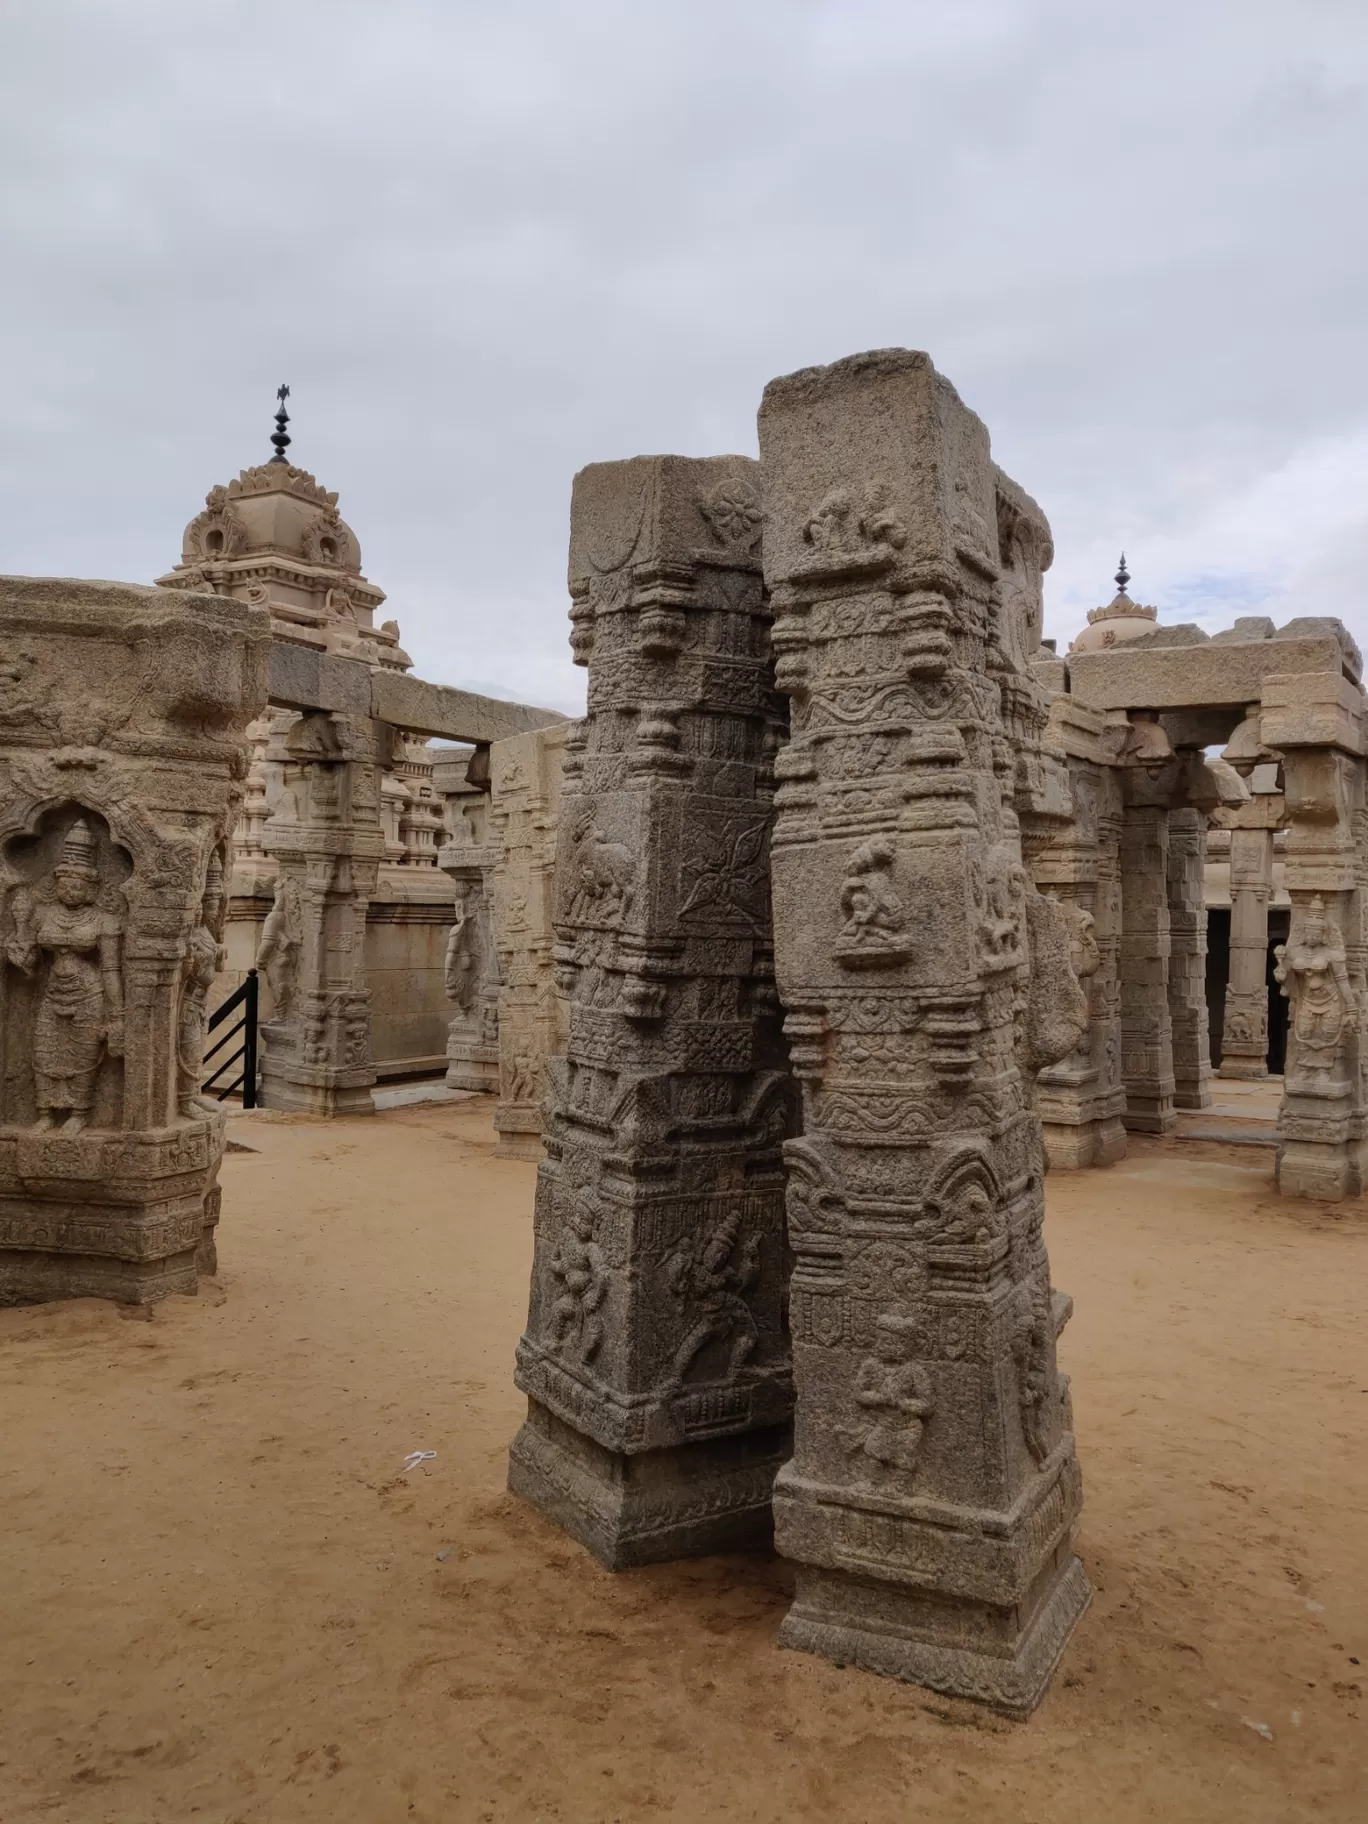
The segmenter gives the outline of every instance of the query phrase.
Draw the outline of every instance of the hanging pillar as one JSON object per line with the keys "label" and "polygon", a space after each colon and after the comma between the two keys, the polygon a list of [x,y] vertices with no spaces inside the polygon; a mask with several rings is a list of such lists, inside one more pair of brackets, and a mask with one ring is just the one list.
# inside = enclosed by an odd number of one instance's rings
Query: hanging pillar
{"label": "hanging pillar", "polygon": [[[1224,1006],[1219,1076],[1238,1079],[1261,1079],[1267,1077],[1268,1022],[1267,946],[1268,942],[1268,912],[1273,880],[1273,829],[1232,828],[1230,840],[1230,896],[1231,900],[1229,973]],[[1262,810],[1262,801],[1255,799],[1252,804]]]}
{"label": "hanging pillar", "polygon": [[[1212,1102],[1208,1011],[1206,997],[1207,924],[1204,892],[1207,822],[1205,811],[1187,805],[1170,809],[1168,820],[1167,890],[1170,945],[1167,992],[1170,1023],[1175,1109],[1202,1109]],[[1200,755],[1192,755],[1192,761],[1200,765]]]}
{"label": "hanging pillar", "polygon": [[371,1047],[370,995],[365,970],[365,919],[385,845],[379,812],[377,743],[388,743],[386,726],[317,711],[302,715],[284,738],[288,756],[285,790],[264,830],[263,845],[278,863],[276,898],[263,926],[257,962],[271,992],[274,1015],[263,1027],[262,1100],[265,1107],[329,1116],[373,1112],[372,1088],[376,1080]]}
{"label": "hanging pillar", "polygon": [[1171,941],[1168,890],[1170,768],[1160,769],[1157,778],[1148,768],[1135,767],[1124,772],[1126,800],[1120,839],[1122,918],[1120,965],[1123,1077],[1126,1095],[1125,1127],[1130,1131],[1163,1135],[1175,1127],[1172,1027],[1168,991]]}

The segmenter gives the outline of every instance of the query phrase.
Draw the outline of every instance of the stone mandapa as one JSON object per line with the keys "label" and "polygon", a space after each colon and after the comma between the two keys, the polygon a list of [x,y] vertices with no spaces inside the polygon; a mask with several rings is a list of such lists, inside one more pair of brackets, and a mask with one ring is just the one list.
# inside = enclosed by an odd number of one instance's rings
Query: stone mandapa
{"label": "stone mandapa", "polygon": [[263,610],[206,596],[104,583],[0,578],[0,1066],[0,1304],[99,1295],[137,1304],[196,1289],[198,1271],[213,1272],[225,1114],[199,1097],[208,990],[221,959],[228,836],[242,798],[247,724],[265,705],[269,621]]}
{"label": "stone mandapa", "polygon": [[1076,975],[1099,961],[1087,911],[1039,894],[1025,864],[1071,816],[1063,755],[1043,742],[1049,699],[1028,672],[1049,533],[1037,508],[991,464],[987,432],[925,355],[889,349],[791,375],[768,386],[759,418],[766,513],[764,552],[780,688],[791,696],[792,739],[779,755],[772,863],[777,978],[804,1106],[804,1136],[787,1144],[791,1319],[797,1404],[794,1455],[775,1485],[776,1542],[797,1565],[796,1599],[781,1630],[784,1643],[1024,1714],[1038,1702],[1090,1591],[1072,1542],[1081,1497],[1066,1381],[1056,1371],[1056,1340],[1070,1302],[1052,1289],[1042,1234],[1044,1157],[1034,1078],[1083,1040],[1089,1009]]}
{"label": "stone mandapa", "polygon": [[570,1000],[567,1054],[548,1065],[529,1318],[516,1371],[530,1408],[510,1453],[509,1486],[558,1522],[610,1567],[762,1544],[770,1537],[773,1475],[788,1451],[792,1388],[783,1306],[785,1263],[782,1143],[792,1130],[792,1092],[774,992],[768,870],[773,756],[783,729],[783,704],[774,689],[759,553],[762,513],[753,460],[659,457],[590,466],[575,479],[570,556],[572,649],[589,670],[588,716],[567,731],[555,869],[554,960]]}

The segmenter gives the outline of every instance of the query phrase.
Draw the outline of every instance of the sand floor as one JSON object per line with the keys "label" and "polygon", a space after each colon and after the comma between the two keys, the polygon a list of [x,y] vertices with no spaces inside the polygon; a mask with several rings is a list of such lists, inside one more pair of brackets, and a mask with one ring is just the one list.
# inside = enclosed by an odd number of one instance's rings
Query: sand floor
{"label": "sand floor", "polygon": [[[503,1451],[521,1416],[509,1369],[523,1314],[534,1168],[492,1159],[493,1131],[483,1105],[411,1107],[331,1125],[252,1116],[233,1126],[258,1151],[227,1158],[218,1284],[137,1316],[92,1301],[0,1314],[4,1575],[0,1590],[0,1819],[132,1824],[543,1820],[957,1820],[1104,1824],[1368,1819],[1368,1325],[1368,1207],[1328,1211],[1277,1199],[1262,1150],[1139,1142],[1123,1167],[1050,1179],[1048,1234],[1057,1282],[1077,1299],[1060,1351],[1072,1379],[1086,1499],[1081,1549],[1098,1591],[1047,1702],[1026,1726],[775,1647],[787,1572],[772,1559],[717,1559],[610,1575],[503,1492]],[[404,1456],[421,1448],[437,1457],[406,1475]]]}

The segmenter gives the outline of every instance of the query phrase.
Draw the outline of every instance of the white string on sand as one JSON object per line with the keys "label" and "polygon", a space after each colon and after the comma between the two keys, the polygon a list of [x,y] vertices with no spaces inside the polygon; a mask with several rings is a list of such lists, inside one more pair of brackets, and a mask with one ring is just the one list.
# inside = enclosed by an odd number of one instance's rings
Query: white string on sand
{"label": "white string on sand", "polygon": [[406,1458],[403,1465],[403,1473],[407,1473],[422,1463],[435,1460],[437,1453],[433,1450],[417,1450],[409,1454]]}

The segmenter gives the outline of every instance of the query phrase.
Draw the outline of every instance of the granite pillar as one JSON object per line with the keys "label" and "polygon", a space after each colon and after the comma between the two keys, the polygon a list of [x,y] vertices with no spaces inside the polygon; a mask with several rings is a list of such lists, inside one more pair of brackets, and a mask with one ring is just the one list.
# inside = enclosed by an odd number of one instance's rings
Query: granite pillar
{"label": "granite pillar", "polygon": [[1035,1074],[1075,1049],[1089,1018],[1070,953],[1089,949],[1085,921],[1035,890],[1023,861],[1018,815],[1068,814],[1062,780],[1053,795],[1031,733],[1046,717],[1013,657],[1008,621],[1010,565],[986,431],[924,355],[888,349],[771,382],[759,415],[766,508],[765,550],[780,687],[791,696],[792,738],[779,757],[773,860],[777,976],[804,1107],[804,1136],[786,1146],[796,1415],[794,1453],[775,1485],[776,1544],[797,1565],[796,1598],[780,1632],[783,1643],[1024,1715],[1039,1701],[1090,1591],[1072,1544],[1081,1495],[1066,1382],[1056,1370],[1056,1339],[1070,1302],[1052,1289],[1042,1234],[1044,1157]]}
{"label": "granite pillar", "polygon": [[1207,820],[1203,810],[1187,805],[1171,808],[1168,823],[1168,860],[1167,883],[1170,947],[1167,989],[1172,1050],[1175,1109],[1202,1109],[1212,1104],[1209,1023],[1206,995],[1207,922],[1204,896]]}
{"label": "granite pillar", "polygon": [[567,1053],[547,1064],[545,1157],[538,1174],[530,1313],[516,1363],[529,1414],[510,1451],[509,1485],[612,1567],[764,1544],[770,1538],[772,1478],[788,1450],[792,1387],[784,1308],[783,1140],[791,1132],[792,1096],[774,991],[768,860],[773,754],[783,717],[773,678],[758,550],[762,515],[754,463],[735,456],[701,460],[661,457],[590,466],[575,478],[571,532],[572,649],[589,670],[588,716],[567,732],[555,871],[555,962],[570,1003]]}
{"label": "granite pillar", "polygon": [[1161,1135],[1173,1131],[1177,1119],[1174,1105],[1173,1040],[1169,999],[1170,921],[1168,893],[1170,780],[1167,772],[1158,780],[1138,766],[1122,774],[1126,797],[1120,840],[1122,931],[1119,961],[1122,1027],[1122,1073],[1126,1096],[1124,1124],[1129,1131]]}
{"label": "granite pillar", "polygon": [[95,1296],[139,1304],[196,1288],[199,1272],[213,1272],[225,1114],[200,1098],[208,989],[221,958],[226,856],[247,765],[246,728],[265,705],[269,621],[263,610],[210,596],[67,580],[0,578],[0,1084],[0,1304]]}
{"label": "granite pillar", "polygon": [[1229,972],[1225,998],[1219,1076],[1255,1080],[1268,1076],[1268,993],[1267,974],[1268,910],[1273,887],[1273,828],[1234,828],[1230,831],[1230,929]]}
{"label": "granite pillar", "polygon": [[275,899],[263,926],[256,962],[270,989],[273,1011],[263,1028],[262,1106],[329,1117],[375,1112],[371,1091],[376,1080],[371,1041],[371,996],[365,968],[365,919],[385,844],[379,810],[378,772],[387,760],[391,732],[384,725],[323,712],[302,715],[284,736],[287,759],[283,791],[263,831],[263,847],[277,862]]}

